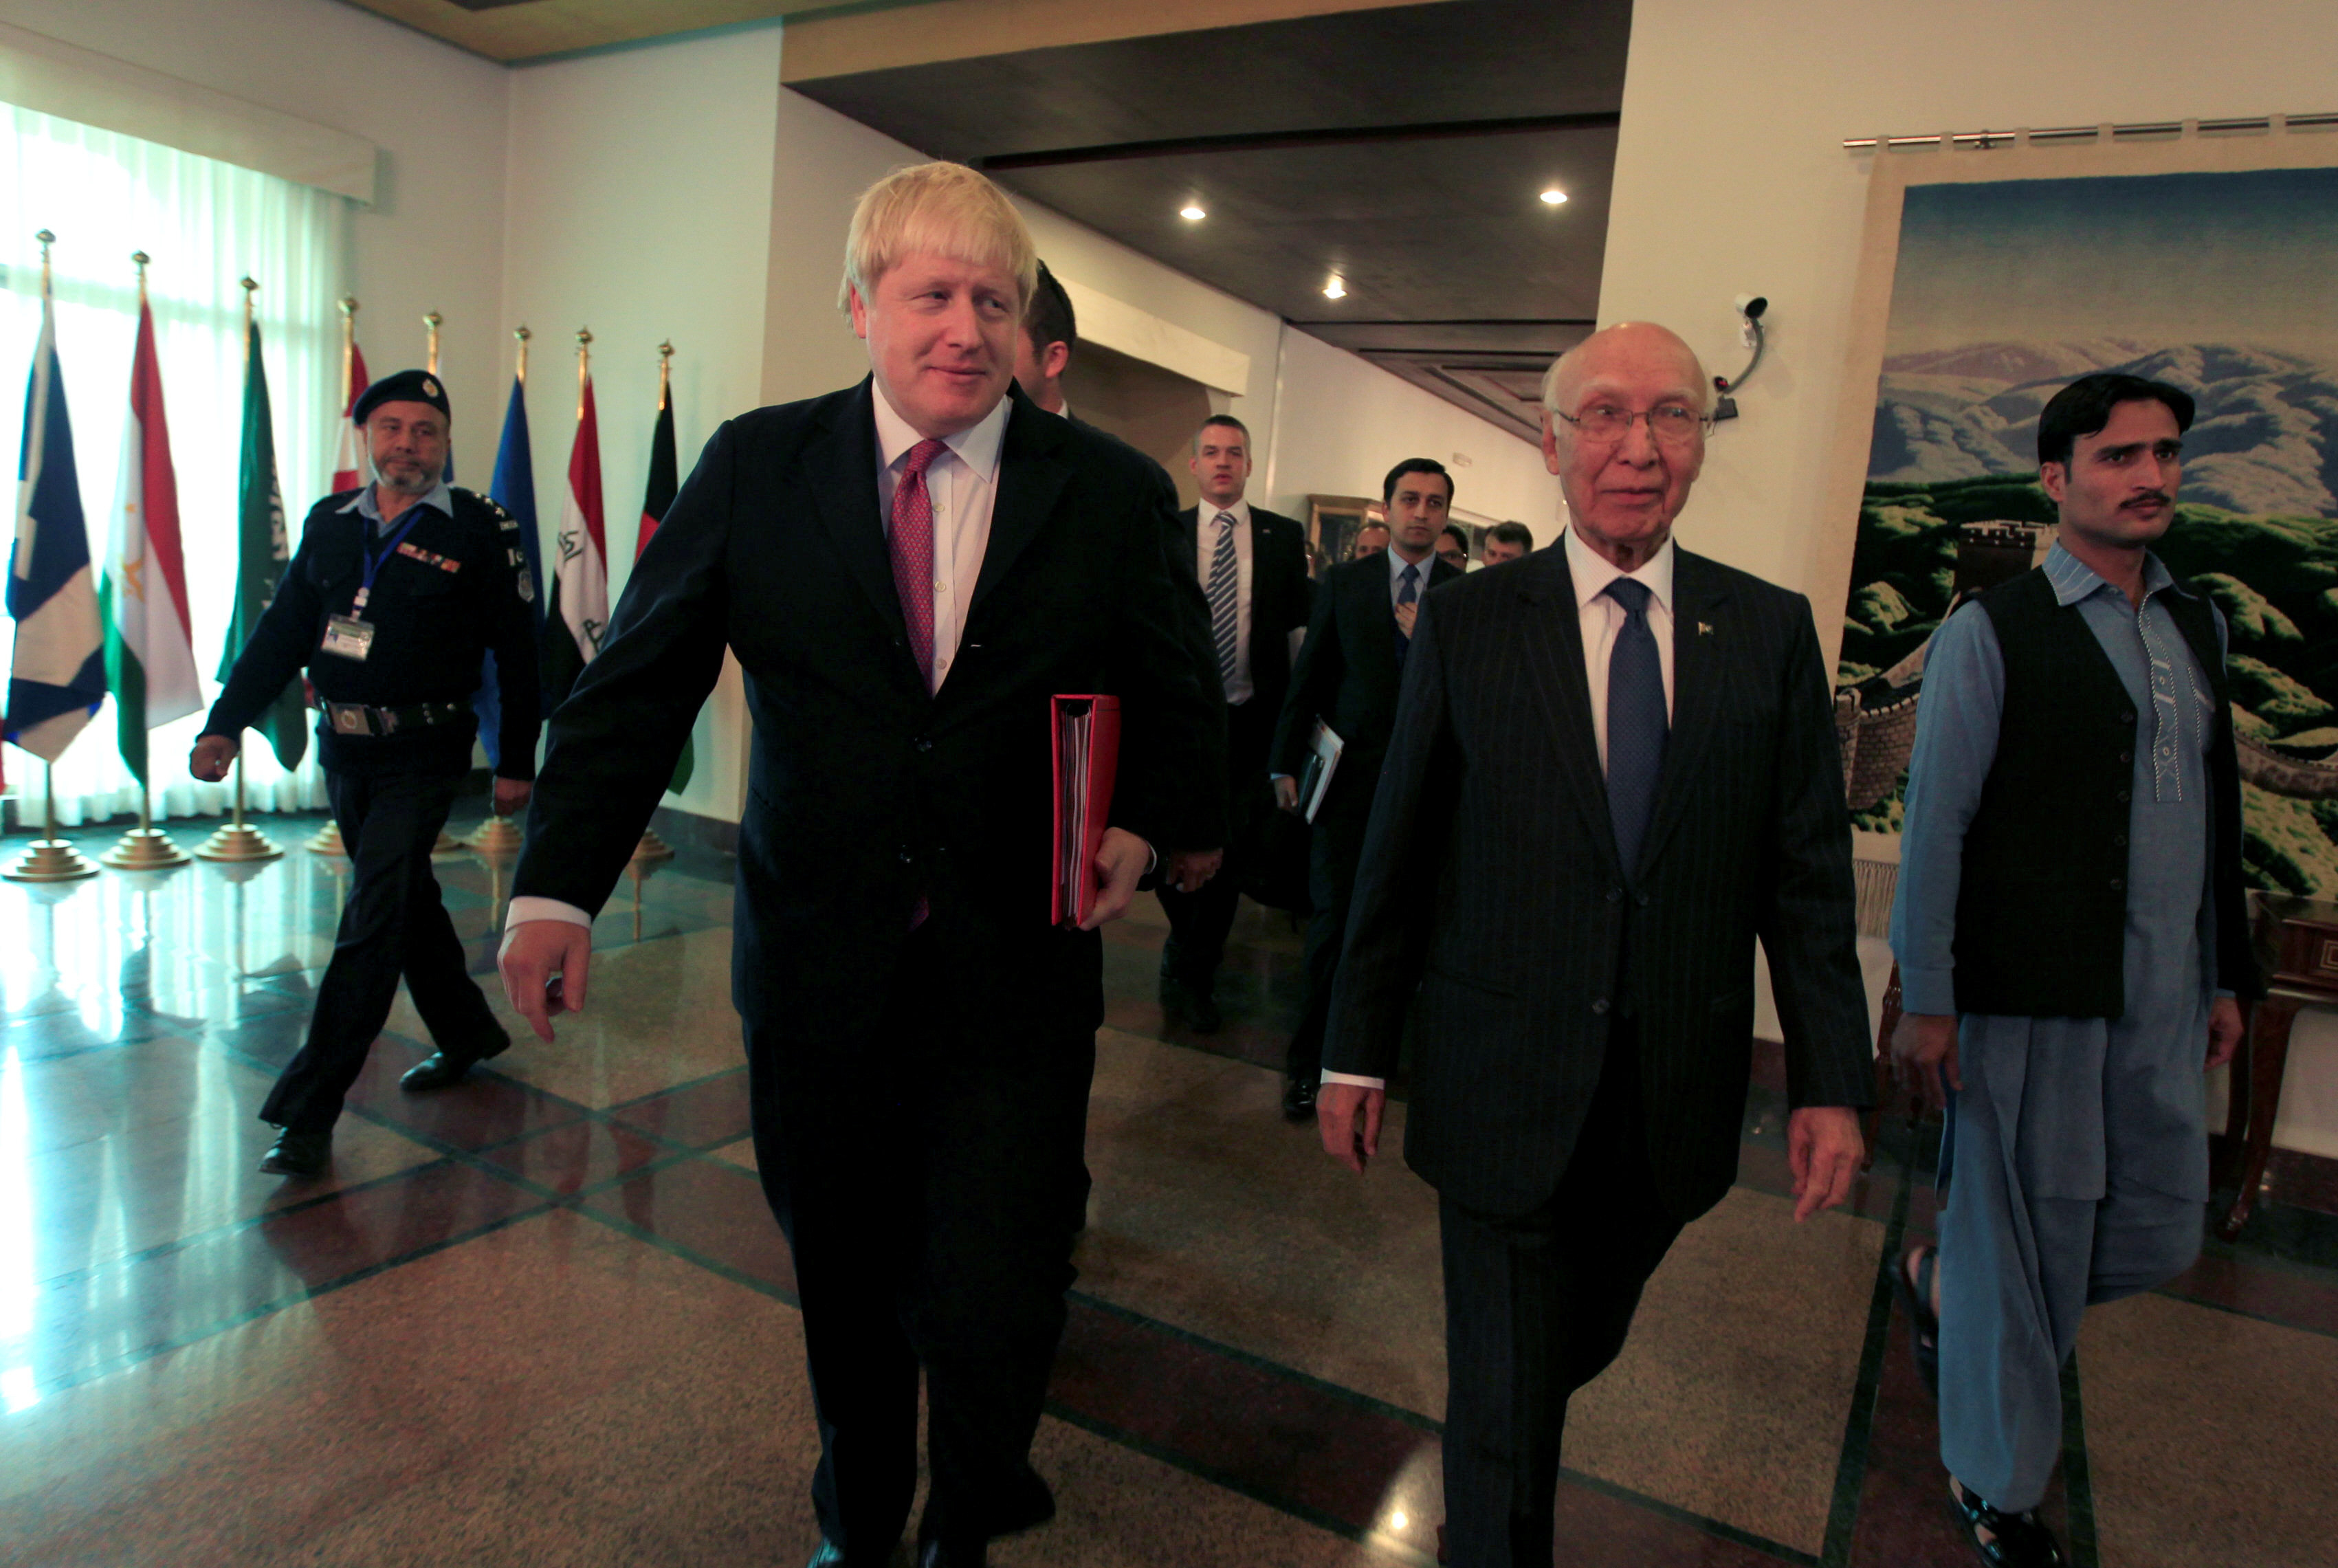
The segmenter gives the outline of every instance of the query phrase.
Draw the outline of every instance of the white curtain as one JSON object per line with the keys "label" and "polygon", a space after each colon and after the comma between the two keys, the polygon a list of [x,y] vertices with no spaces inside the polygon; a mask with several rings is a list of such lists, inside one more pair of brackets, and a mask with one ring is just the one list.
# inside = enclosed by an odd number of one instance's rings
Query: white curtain
{"label": "white curtain", "polygon": [[[254,298],[273,413],[276,463],[291,527],[326,485],[338,413],[339,335],[335,303],[349,273],[350,207],[346,198],[228,163],[3,104],[0,111],[0,451],[13,458],[22,446],[23,388],[39,327],[40,230],[52,230],[59,364],[68,399],[80,490],[94,561],[102,558],[117,488],[137,318],[135,250],[151,255],[148,279],[180,505],[196,663],[213,699],[235,577],[243,349],[243,276],[261,284]],[[67,827],[137,809],[137,787],[119,757],[110,700],[54,769],[58,821]],[[184,765],[203,717],[196,714],[155,730],[149,740],[155,818],[223,812],[231,787],[195,783]],[[287,776],[262,738],[248,731],[243,750],[250,809],[298,810],[325,804],[313,734],[300,769]],[[5,776],[20,822],[41,819],[42,762],[12,746],[5,748]],[[0,620],[0,671],[13,648],[14,622]]]}

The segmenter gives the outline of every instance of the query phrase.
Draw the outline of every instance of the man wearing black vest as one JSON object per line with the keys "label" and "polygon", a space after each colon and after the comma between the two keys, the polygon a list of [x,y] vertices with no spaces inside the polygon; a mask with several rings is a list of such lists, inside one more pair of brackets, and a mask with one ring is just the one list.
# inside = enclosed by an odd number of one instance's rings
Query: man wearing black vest
{"label": "man wearing black vest", "polygon": [[1908,1017],[1894,1053],[1926,1080],[1953,1092],[1940,1169],[1950,1188],[1937,1250],[1918,1249],[1902,1260],[1901,1295],[1914,1322],[1919,1364],[1937,1385],[1951,1497],[1984,1561],[2024,1568],[2066,1561],[2037,1514],[2063,1438],[2059,1371],[2074,1348],[2083,1307],[2157,1288],[2197,1256],[2208,1186],[2203,1071],[2229,1060],[2242,1032],[2237,997],[2260,994],[2241,886],[2239,784],[2219,612],[2197,590],[2175,579],[2148,547],[2170,528],[2193,399],[2178,387],[2102,372],[2068,385],[2040,413],[2040,481],[2060,511],[2057,542],[2044,564],[1952,613],[1930,643],[1911,771],[1892,935]]}

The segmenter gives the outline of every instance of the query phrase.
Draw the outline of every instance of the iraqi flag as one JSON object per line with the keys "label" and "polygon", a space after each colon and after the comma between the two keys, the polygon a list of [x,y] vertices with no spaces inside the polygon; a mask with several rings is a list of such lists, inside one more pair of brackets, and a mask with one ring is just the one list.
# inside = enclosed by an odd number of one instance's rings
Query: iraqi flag
{"label": "iraqi flag", "polygon": [[[678,460],[670,393],[662,386],[658,416],[653,431],[648,478],[641,524],[637,538],[637,563],[649,545],[677,492]],[[685,789],[694,770],[694,739],[687,733],[667,790],[678,794]]]}
{"label": "iraqi flag", "polygon": [[581,391],[579,417],[569,465],[567,491],[555,539],[557,555],[542,656],[548,711],[566,698],[585,664],[596,655],[609,619],[607,575],[596,412],[589,377]]}
{"label": "iraqi flag", "polygon": [[352,340],[349,346],[348,395],[339,425],[339,436],[329,490],[336,494],[352,491],[367,484],[367,448],[361,429],[353,422],[352,415],[357,399],[363,396],[369,385],[369,377],[361,351]]}
{"label": "iraqi flag", "polygon": [[5,602],[16,626],[5,726],[5,739],[54,764],[90,720],[106,695],[105,662],[85,521],[78,486],[65,396],[56,355],[53,301],[44,280],[42,323],[28,386],[20,463],[19,501]]}
{"label": "iraqi flag", "polygon": [[151,310],[142,302],[117,498],[98,593],[103,625],[106,682],[116,704],[119,750],[128,769],[143,786],[148,780],[148,731],[201,710],[202,703],[193,651],[173,466],[170,450]]}

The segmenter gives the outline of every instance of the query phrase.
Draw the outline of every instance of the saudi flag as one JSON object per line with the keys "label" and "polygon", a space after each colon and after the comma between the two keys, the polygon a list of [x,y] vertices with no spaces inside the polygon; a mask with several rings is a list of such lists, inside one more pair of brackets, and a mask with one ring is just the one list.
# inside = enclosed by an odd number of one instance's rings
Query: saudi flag
{"label": "saudi flag", "polygon": [[118,489],[99,598],[104,634],[106,681],[116,705],[119,750],[125,764],[142,785],[148,783],[148,731],[201,710],[202,704],[191,637],[188,597],[176,495],[151,310],[142,302]]}
{"label": "saudi flag", "polygon": [[105,695],[103,657],[84,515],[78,487],[65,397],[57,359],[53,304],[44,276],[42,322],[27,390],[15,533],[5,593],[7,610],[16,624],[5,724],[5,739],[54,764],[94,715]]}
{"label": "saudi flag", "polygon": [[557,554],[543,663],[550,708],[565,700],[584,666],[596,655],[609,619],[605,545],[595,406],[589,378],[581,392],[579,418],[571,456],[562,519],[555,536]]}
{"label": "saudi flag", "polygon": [[[225,684],[238,658],[274,596],[292,557],[273,455],[272,425],[258,322],[248,325],[239,499],[239,568],[231,620],[216,679]],[[309,730],[300,681],[294,679],[252,725],[268,739],[280,763],[288,771],[297,767],[306,751]]]}
{"label": "saudi flag", "polygon": [[[645,552],[676,494],[678,467],[676,445],[670,396],[662,385],[658,415],[653,432],[648,479],[640,529],[637,537],[636,562]],[[686,733],[675,769],[667,789],[669,793],[680,794],[687,786],[694,770],[694,738]]]}

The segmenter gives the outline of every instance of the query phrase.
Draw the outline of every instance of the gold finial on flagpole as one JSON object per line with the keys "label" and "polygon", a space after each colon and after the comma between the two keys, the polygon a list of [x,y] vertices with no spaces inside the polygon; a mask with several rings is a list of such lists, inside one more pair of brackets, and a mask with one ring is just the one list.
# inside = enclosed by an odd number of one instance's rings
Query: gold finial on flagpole
{"label": "gold finial on flagpole", "polygon": [[337,302],[341,321],[340,398],[346,418],[350,408],[354,387],[355,317],[360,307],[355,296],[346,296]]}
{"label": "gold finial on flagpole", "polygon": [[593,336],[587,328],[580,328],[575,336],[578,357],[577,418],[581,421],[584,416],[585,397],[589,377],[589,346],[593,340]]}
{"label": "gold finial on flagpole", "polygon": [[42,283],[44,298],[49,291],[51,280],[51,248],[55,240],[54,233],[45,228],[36,232],[35,238],[41,248]]}
{"label": "gold finial on flagpole", "polygon": [[524,387],[526,378],[528,346],[532,334],[526,325],[523,324],[513,330],[517,344],[516,378]]}
{"label": "gold finial on flagpole", "polygon": [[244,360],[248,371],[254,309],[254,293],[261,286],[248,274],[240,280],[240,286],[244,291],[242,312],[244,331],[243,337]]}
{"label": "gold finial on flagpole", "polygon": [[658,349],[660,358],[659,374],[659,407],[663,408],[669,401],[670,378],[670,361],[675,350],[669,340],[660,342]]}
{"label": "gold finial on flagpole", "polygon": [[422,316],[427,332],[427,348],[426,368],[429,374],[438,374],[440,330],[444,319],[440,313],[434,309]]}
{"label": "gold finial on flagpole", "polygon": [[147,302],[147,285],[146,271],[152,258],[145,251],[133,251],[131,258],[136,267],[140,302],[142,309]]}

